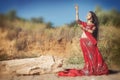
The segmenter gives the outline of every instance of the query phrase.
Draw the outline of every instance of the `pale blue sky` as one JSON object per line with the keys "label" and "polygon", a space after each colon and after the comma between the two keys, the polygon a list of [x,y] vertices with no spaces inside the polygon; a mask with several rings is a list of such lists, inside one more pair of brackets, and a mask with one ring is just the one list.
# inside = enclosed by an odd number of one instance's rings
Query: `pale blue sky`
{"label": "pale blue sky", "polygon": [[97,5],[100,6],[101,6],[102,9],[106,10],[114,8],[120,11],[120,6],[119,8],[120,2],[119,0],[0,0],[0,13],[5,13],[9,11],[10,10],[15,10],[17,11],[17,15],[24,18],[29,19],[33,17],[43,17],[45,21],[45,22],[49,22],[49,21],[53,23],[54,26],[59,26],[70,23],[71,22],[75,20],[75,12],[74,5],[77,4],[79,5],[79,14],[80,18],[84,21],[86,20],[85,18],[88,11],[94,11],[94,10]]}

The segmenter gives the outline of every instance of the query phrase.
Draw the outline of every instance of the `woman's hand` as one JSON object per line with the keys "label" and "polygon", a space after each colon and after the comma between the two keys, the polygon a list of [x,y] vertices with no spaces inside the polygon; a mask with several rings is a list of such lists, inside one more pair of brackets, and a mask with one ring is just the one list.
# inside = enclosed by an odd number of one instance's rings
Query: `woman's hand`
{"label": "woman's hand", "polygon": [[81,26],[81,29],[85,31],[87,31],[87,29],[85,27]]}
{"label": "woman's hand", "polygon": [[78,10],[79,8],[77,4],[75,6],[75,10]]}
{"label": "woman's hand", "polygon": [[82,30],[85,30],[85,26],[84,28],[83,25],[79,25]]}

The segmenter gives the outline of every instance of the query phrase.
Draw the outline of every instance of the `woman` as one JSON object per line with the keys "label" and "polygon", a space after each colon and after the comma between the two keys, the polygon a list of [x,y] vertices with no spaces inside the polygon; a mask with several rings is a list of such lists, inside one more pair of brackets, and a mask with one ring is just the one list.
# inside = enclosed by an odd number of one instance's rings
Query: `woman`
{"label": "woman", "polygon": [[98,25],[99,25],[97,17],[94,12],[90,11],[89,12],[87,15],[87,22],[82,22],[84,21],[79,20],[78,8],[77,4],[75,7],[76,11],[76,19],[77,23],[81,26],[81,28],[83,31],[80,41],[80,45],[83,53],[85,63],[84,68],[80,70],[74,69],[68,69],[64,71],[61,71],[57,74],[60,76],[75,76],[90,75],[99,75],[108,74],[108,68],[106,64],[103,60],[101,54],[98,49],[97,44],[98,27]]}

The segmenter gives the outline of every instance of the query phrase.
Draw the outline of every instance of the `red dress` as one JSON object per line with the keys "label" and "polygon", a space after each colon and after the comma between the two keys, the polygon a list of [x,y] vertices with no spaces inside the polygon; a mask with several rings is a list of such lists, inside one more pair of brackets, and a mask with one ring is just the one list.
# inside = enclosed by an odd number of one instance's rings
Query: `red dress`
{"label": "red dress", "polygon": [[[84,68],[79,70],[75,69],[66,69],[68,70],[58,72],[58,76],[72,76],[72,77],[76,76],[91,75],[99,75],[108,74],[108,68],[102,57],[101,53],[100,53],[98,48],[97,46],[97,42],[95,38],[94,38],[92,34],[86,31],[84,31],[87,37],[88,38],[81,38],[80,40],[80,44],[83,54],[85,63]],[[91,29],[93,28],[93,25],[87,25],[87,23],[85,22],[79,21],[78,23],[82,25],[82,26],[86,28],[86,27],[90,27],[88,28]]]}

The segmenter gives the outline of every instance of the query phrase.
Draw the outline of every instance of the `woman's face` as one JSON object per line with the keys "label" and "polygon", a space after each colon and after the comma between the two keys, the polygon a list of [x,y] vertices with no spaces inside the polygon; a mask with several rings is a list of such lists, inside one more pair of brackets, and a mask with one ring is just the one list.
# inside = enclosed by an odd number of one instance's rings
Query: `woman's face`
{"label": "woman's face", "polygon": [[88,21],[89,20],[92,18],[92,14],[89,12],[86,17]]}

